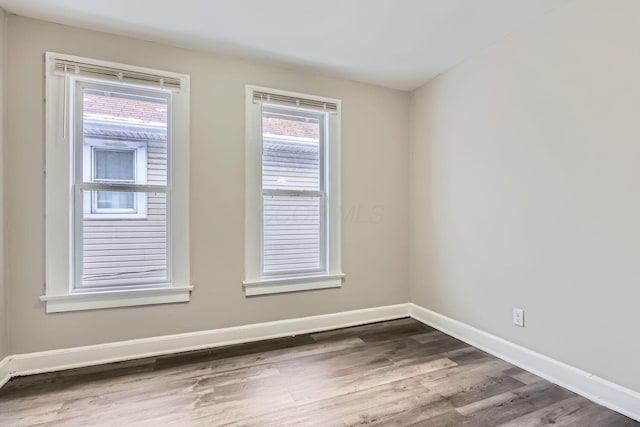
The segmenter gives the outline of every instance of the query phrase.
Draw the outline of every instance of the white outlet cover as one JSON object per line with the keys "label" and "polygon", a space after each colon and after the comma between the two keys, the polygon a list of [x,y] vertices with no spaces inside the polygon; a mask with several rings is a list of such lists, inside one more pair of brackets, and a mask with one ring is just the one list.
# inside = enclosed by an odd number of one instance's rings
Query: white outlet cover
{"label": "white outlet cover", "polygon": [[514,307],[513,310],[513,324],[520,327],[524,327],[524,310],[520,308]]}

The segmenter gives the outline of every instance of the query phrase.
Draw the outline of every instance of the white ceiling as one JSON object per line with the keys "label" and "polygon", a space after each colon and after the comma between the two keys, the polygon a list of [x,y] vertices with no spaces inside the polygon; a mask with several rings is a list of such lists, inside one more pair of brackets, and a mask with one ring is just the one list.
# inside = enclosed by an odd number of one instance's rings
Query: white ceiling
{"label": "white ceiling", "polygon": [[231,54],[251,58],[266,59],[298,67],[320,70],[328,74],[402,90],[412,90],[449,68],[493,44],[519,27],[532,21],[569,0],[252,0],[92,0],[0,0],[0,5],[10,13],[86,28],[148,39],[177,46]]}

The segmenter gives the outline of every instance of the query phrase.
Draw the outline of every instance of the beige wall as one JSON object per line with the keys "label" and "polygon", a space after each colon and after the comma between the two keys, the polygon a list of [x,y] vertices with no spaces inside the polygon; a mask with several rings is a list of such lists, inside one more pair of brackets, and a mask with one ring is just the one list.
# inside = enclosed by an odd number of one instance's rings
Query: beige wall
{"label": "beige wall", "polygon": [[[408,192],[407,187],[409,94],[261,63],[202,53],[18,17],[9,16],[8,95],[13,101],[7,112],[7,157],[9,242],[12,248],[9,254],[11,294],[9,351],[19,353],[200,330],[407,302],[408,298]],[[43,53],[48,50],[191,74],[191,261],[194,290],[191,303],[46,315],[39,297],[44,291],[44,180]],[[343,100],[343,266],[348,279],[341,289],[245,298],[241,285],[243,277],[244,85],[248,83],[339,98]]]}
{"label": "beige wall", "polygon": [[[640,298],[640,83],[640,57],[638,53],[640,2],[633,0],[583,0],[550,14],[532,28],[525,29],[481,55],[454,68],[416,92],[413,99],[410,191],[411,227],[411,301],[640,392],[640,341],[638,337],[638,302]],[[511,309],[516,305],[525,309],[526,328],[511,326]]]}
{"label": "beige wall", "polygon": [[5,101],[4,96],[4,85],[5,67],[6,63],[5,58],[6,28],[7,15],[0,7],[0,199],[2,202],[0,205],[0,360],[8,354],[8,347],[7,324],[8,323],[6,298],[7,292],[5,278],[5,261],[4,257],[5,253],[5,229],[4,212],[6,204],[4,198],[4,175],[5,171],[4,166],[4,105]]}

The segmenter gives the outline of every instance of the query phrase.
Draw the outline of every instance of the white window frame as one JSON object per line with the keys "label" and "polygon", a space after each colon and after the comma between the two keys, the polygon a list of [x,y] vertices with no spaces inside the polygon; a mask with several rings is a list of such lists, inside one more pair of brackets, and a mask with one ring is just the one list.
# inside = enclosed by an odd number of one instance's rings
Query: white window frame
{"label": "white window frame", "polygon": [[[249,296],[318,289],[341,287],[345,276],[341,264],[341,158],[340,138],[341,104],[340,100],[250,85],[246,85],[245,186],[245,279],[243,283],[245,295]],[[287,195],[287,190],[263,190],[262,181],[262,112],[273,109],[291,110],[317,117],[319,113],[324,120],[320,144],[321,154],[321,184],[320,191],[313,192],[301,191],[291,193],[297,195],[314,194],[322,197],[321,203],[326,207],[322,213],[321,238],[322,268],[317,271],[269,274],[263,271],[263,201],[265,195]],[[292,98],[317,101],[337,105],[336,111],[328,112],[319,108],[301,107],[292,103],[259,102],[254,101],[254,92],[260,92]]]}
{"label": "white window frame", "polygon": [[[140,185],[147,184],[147,144],[144,142],[129,143],[125,146],[106,140],[92,138],[85,142],[83,152],[83,161],[85,165],[90,164],[91,168],[84,168],[84,181],[87,182],[91,181],[96,182],[95,177],[95,150],[133,151],[135,156],[134,167],[134,173],[135,179],[131,182]],[[147,216],[147,198],[145,193],[139,192],[134,198],[134,209],[97,208],[97,191],[91,193],[91,199],[87,198],[83,199],[84,215],[85,219],[107,220],[116,219],[145,219]]]}
{"label": "white window frame", "polygon": [[[188,302],[193,288],[190,282],[189,243],[189,76],[181,74],[63,54],[47,52],[45,59],[46,101],[46,216],[45,247],[46,273],[45,294],[39,298],[45,302],[47,313],[180,302]],[[80,150],[74,138],[74,126],[76,125],[74,91],[78,81],[100,84],[115,84],[134,89],[170,92],[168,132],[169,136],[167,181],[166,192],[169,205],[167,215],[168,226],[167,249],[170,259],[167,266],[169,278],[167,283],[143,283],[139,285],[111,286],[84,289],[76,286],[77,264],[74,248],[78,245],[77,218],[82,217],[86,204],[73,203],[79,190],[100,190],[101,184],[76,185],[74,175],[82,172],[74,158],[75,153],[85,153],[84,149]],[[107,184],[116,190],[158,192],[158,186],[135,185],[135,190],[128,189],[127,185]],[[62,61],[82,64],[75,74],[72,67],[63,73],[54,65]],[[98,76],[90,71],[98,69],[120,71],[112,76]],[[173,84],[169,87],[162,86],[165,79]]]}

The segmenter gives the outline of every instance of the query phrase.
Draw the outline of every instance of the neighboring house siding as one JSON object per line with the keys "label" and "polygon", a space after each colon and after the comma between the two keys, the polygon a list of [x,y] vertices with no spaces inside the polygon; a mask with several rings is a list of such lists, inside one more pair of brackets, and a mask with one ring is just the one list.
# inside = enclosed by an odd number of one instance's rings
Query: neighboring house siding
{"label": "neighboring house siding", "polygon": [[[85,218],[83,230],[83,245],[84,255],[83,282],[85,286],[98,286],[112,280],[153,279],[164,281],[167,276],[167,235],[166,194],[159,193],[147,195],[147,216],[143,219],[113,219]],[[275,273],[292,270],[318,270],[321,266],[323,248],[319,232],[321,224],[321,200],[316,197],[267,197],[264,202],[264,271]],[[317,135],[305,128],[293,130],[297,136],[290,137],[274,134],[264,136],[263,179],[267,188],[319,190],[320,155]],[[147,150],[147,184],[165,185],[167,173],[167,148],[166,141],[150,137],[146,144]],[[113,137],[113,131],[94,127],[90,132],[102,138]],[[269,124],[271,129],[278,130],[278,126],[288,125],[287,121],[272,120]],[[133,141],[139,141],[144,132],[126,134]],[[125,134],[120,132],[119,139],[123,139]]]}
{"label": "neighboring house siding", "polygon": [[[263,240],[264,250],[263,266],[266,273],[273,273],[295,270],[318,270],[321,266],[321,253],[320,226],[321,222],[320,201],[318,197],[280,197],[265,197],[263,217],[264,225],[264,236]],[[270,137],[265,135],[263,154],[263,180],[265,188],[278,189],[319,190],[320,157],[318,141],[310,138],[307,143],[301,142],[302,138]]]}
{"label": "neighboring house siding", "polygon": [[[99,285],[101,281],[115,279],[155,279],[161,281],[167,280],[167,234],[166,195],[161,192],[147,195],[147,216],[143,219],[84,219],[84,260],[83,281],[85,285]],[[147,183],[165,185],[167,174],[167,145],[165,141],[148,141],[147,146]]]}

